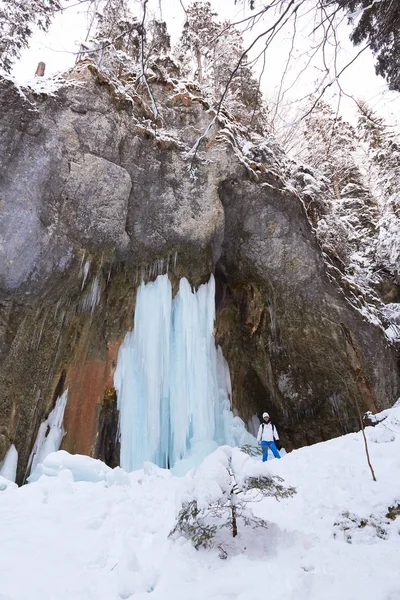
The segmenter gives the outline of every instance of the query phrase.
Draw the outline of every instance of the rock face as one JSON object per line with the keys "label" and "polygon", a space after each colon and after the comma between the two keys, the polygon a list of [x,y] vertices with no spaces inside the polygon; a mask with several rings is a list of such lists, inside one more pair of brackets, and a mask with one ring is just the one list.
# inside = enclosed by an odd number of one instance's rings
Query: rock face
{"label": "rock face", "polygon": [[8,81],[0,82],[0,461],[12,442],[19,451],[19,482],[25,479],[30,452],[39,426],[64,388],[69,387],[63,448],[100,457],[115,465],[119,455],[114,443],[117,420],[113,376],[119,344],[132,325],[136,290],[141,279],[149,280],[167,268],[174,285],[184,275],[196,286],[215,272],[217,284],[217,312],[216,335],[231,368],[234,407],[246,421],[267,407],[280,425],[289,447],[309,443],[357,428],[357,410],[386,408],[399,393],[399,377],[394,349],[387,344],[380,329],[365,320],[349,303],[343,290],[328,278],[320,249],[300,201],[279,175],[279,161],[265,144],[253,148],[251,157],[242,155],[221,118],[204,139],[195,158],[187,152],[212,119],[201,96],[174,90],[169,84],[153,83],[161,117],[158,131],[146,124],[146,106],[120,97],[88,67],[83,64],[54,96],[22,97]]}
{"label": "rock face", "polygon": [[226,218],[223,254],[217,266],[221,287],[219,296],[218,337],[234,375],[233,384],[235,401],[241,415],[246,419],[268,407],[276,422],[285,424],[286,446],[290,447],[318,441],[358,428],[359,419],[357,407],[374,411],[396,394],[397,376],[395,357],[383,341],[379,329],[366,321],[348,302],[342,290],[328,278],[324,261],[310,226],[304,218],[303,206],[280,184],[272,180],[259,184],[248,183],[237,173],[220,183],[220,196],[224,206]]}
{"label": "rock face", "polygon": [[75,238],[84,245],[94,249],[122,248],[130,241],[124,239],[126,235],[125,228],[127,216],[129,195],[132,187],[131,179],[127,171],[114,163],[86,152],[79,163],[69,163],[69,175],[63,193],[63,211],[70,235]]}

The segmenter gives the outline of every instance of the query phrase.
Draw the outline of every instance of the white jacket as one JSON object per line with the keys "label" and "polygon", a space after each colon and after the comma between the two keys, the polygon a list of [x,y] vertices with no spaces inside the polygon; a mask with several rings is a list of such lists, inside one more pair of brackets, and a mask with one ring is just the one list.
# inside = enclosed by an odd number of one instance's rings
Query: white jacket
{"label": "white jacket", "polygon": [[263,441],[272,442],[275,440],[273,439],[280,440],[275,426],[272,425],[271,422],[265,423],[260,424],[260,425],[257,437],[257,442]]}

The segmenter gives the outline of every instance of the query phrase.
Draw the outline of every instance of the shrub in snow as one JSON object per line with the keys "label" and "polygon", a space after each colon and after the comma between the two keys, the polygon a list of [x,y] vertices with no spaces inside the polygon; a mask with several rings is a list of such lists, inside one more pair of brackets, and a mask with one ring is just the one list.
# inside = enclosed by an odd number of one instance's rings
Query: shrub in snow
{"label": "shrub in snow", "polygon": [[338,521],[334,523],[334,538],[339,540],[343,536],[344,541],[350,544],[354,542],[364,542],[369,543],[377,538],[384,540],[388,539],[389,535],[388,529],[391,521],[395,520],[400,514],[400,504],[388,508],[388,512],[385,516],[379,515],[377,516],[372,514],[368,517],[361,517],[348,511],[342,513]]}
{"label": "shrub in snow", "polygon": [[276,475],[274,476],[269,476],[249,477],[246,481],[246,485],[242,488],[247,491],[250,490],[255,490],[260,491],[263,497],[274,497],[277,499],[288,498],[294,495],[296,491],[294,487],[283,485],[284,479]]}
{"label": "shrub in snow", "polygon": [[241,446],[240,450],[249,456],[255,457],[263,455],[262,454],[262,450],[260,446],[255,446],[250,444],[246,444],[242,446]]}
{"label": "shrub in snow", "polygon": [[[208,523],[205,518],[205,509],[199,509],[196,500],[193,500],[189,502],[184,502],[182,508],[179,513],[176,525],[169,535],[172,537],[176,537],[180,534],[191,540],[195,548],[199,549],[200,547],[207,548],[211,547],[213,539],[217,531],[217,525]],[[212,509],[210,508],[210,514]]]}
{"label": "shrub in snow", "polygon": [[[286,498],[293,496],[296,492],[295,488],[284,486],[282,478],[266,473],[264,465],[254,461],[237,449],[225,447],[219,449],[204,461],[195,476],[195,487],[193,497],[183,502],[176,524],[170,534],[173,539],[182,536],[190,540],[196,549],[218,547],[221,558],[227,558],[229,539],[235,538],[246,529],[267,529],[267,522],[253,514],[250,503],[258,501],[265,497]],[[208,481],[204,474],[209,469]],[[244,456],[244,460],[239,458],[238,454]]]}
{"label": "shrub in snow", "polygon": [[391,506],[388,508],[388,512],[385,517],[393,521],[398,517],[400,517],[400,501],[397,505]]}

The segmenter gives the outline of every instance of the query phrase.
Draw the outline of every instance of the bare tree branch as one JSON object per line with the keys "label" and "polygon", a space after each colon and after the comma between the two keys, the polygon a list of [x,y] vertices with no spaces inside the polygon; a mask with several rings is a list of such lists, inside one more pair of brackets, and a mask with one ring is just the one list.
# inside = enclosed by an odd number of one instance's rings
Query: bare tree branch
{"label": "bare tree branch", "polygon": [[314,109],[324,94],[327,89],[333,85],[347,68],[351,66],[357,59],[369,46],[368,44],[362,49],[361,49],[353,59],[345,65],[332,81],[328,82],[324,87],[322,91],[315,101],[312,106],[301,118],[301,120],[305,119]]}

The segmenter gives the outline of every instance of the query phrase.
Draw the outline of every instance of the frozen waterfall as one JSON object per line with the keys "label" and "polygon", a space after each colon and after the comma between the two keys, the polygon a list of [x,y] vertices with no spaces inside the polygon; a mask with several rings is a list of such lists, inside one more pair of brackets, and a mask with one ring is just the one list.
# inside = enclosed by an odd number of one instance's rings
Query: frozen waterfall
{"label": "frozen waterfall", "polygon": [[3,461],[0,465],[0,477],[3,477],[8,480],[14,482],[16,481],[17,468],[18,464],[18,453],[13,443],[8,450],[5,457]]}
{"label": "frozen waterfall", "polygon": [[50,413],[47,418],[40,426],[29,460],[28,465],[31,469],[30,481],[35,480],[39,475],[34,472],[48,455],[59,450],[64,434],[63,422],[64,414],[68,396],[68,390],[65,390],[63,394],[58,398],[53,409]]}
{"label": "frozen waterfall", "polygon": [[119,352],[117,367],[114,378],[120,414],[121,467],[130,471],[141,467],[144,461],[153,462],[162,467],[174,467],[175,472],[185,472],[221,444],[237,445],[254,442],[254,438],[247,432],[241,419],[234,416],[230,409],[230,379],[228,366],[220,349],[215,347],[213,330],[215,317],[215,284],[213,276],[194,293],[187,279],[181,279],[178,294],[172,300],[172,288],[167,275],[159,275],[155,281],[146,285],[142,283],[138,289],[133,331],[127,334]]}

